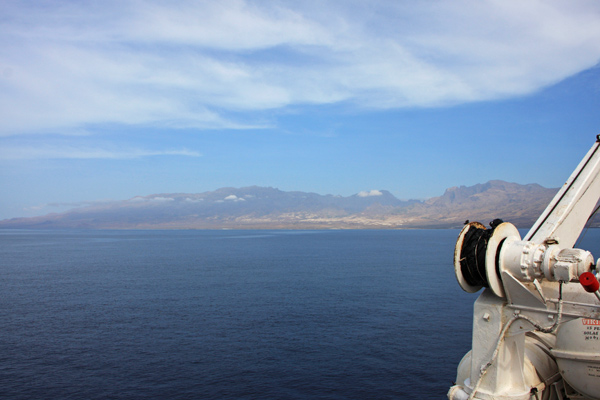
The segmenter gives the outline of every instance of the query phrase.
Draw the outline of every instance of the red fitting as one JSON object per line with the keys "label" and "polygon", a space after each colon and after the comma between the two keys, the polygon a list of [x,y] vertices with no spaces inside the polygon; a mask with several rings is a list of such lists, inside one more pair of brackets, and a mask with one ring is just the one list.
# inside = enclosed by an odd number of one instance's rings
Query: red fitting
{"label": "red fitting", "polygon": [[588,292],[593,293],[599,290],[600,286],[600,284],[592,272],[585,272],[580,275],[579,280],[584,289]]}

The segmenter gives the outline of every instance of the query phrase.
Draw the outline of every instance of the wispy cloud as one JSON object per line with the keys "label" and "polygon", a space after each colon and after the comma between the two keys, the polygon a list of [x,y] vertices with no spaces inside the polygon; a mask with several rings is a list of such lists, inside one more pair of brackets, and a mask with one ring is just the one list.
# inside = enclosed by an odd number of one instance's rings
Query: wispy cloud
{"label": "wispy cloud", "polygon": [[0,160],[16,160],[39,159],[129,159],[153,156],[178,156],[201,157],[200,153],[186,149],[174,150],[163,150],[159,151],[139,149],[120,149],[120,150],[100,148],[88,148],[68,146],[55,147],[42,145],[34,147],[12,146],[4,146],[0,148]]}
{"label": "wispy cloud", "polygon": [[377,190],[372,190],[368,191],[362,191],[357,194],[358,197],[367,197],[380,196],[384,194],[381,191]]}
{"label": "wispy cloud", "polygon": [[106,200],[90,201],[68,202],[39,204],[23,208],[23,211],[30,213],[30,212],[37,213],[41,211],[48,212],[54,211],[56,212],[71,209],[83,207],[98,206],[103,206],[115,202],[115,200],[110,200]]}
{"label": "wispy cloud", "polygon": [[[263,116],[256,112],[306,104],[325,104],[348,102],[366,108],[428,107],[492,99],[529,93],[596,64],[600,58],[600,4],[594,1],[571,2],[534,0],[526,2],[493,0],[444,2],[332,1],[309,2],[236,0],[169,2],[134,0],[99,2],[2,2],[0,32],[4,39],[0,47],[0,136],[25,133],[66,132],[105,123],[201,128],[250,128],[265,125]],[[81,153],[83,157],[95,157],[93,151]]]}
{"label": "wispy cloud", "polygon": [[237,197],[237,196],[232,194],[225,197],[224,200],[229,201],[239,202],[240,201],[245,201],[245,199],[243,198]]}

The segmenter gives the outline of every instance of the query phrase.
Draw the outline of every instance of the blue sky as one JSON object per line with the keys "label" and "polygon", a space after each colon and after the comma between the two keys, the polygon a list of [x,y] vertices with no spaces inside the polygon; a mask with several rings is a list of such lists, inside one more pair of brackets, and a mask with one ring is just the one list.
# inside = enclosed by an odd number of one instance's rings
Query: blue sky
{"label": "blue sky", "polygon": [[438,197],[448,187],[481,183],[494,179],[556,187],[563,183],[600,132],[600,3],[596,1],[462,1],[272,1],[266,0],[174,1],[8,1],[0,5],[0,218],[41,215],[99,201],[127,199],[139,195],[176,192],[197,193],[227,186],[238,187],[256,185],[347,196],[364,190],[385,189],[402,199]]}

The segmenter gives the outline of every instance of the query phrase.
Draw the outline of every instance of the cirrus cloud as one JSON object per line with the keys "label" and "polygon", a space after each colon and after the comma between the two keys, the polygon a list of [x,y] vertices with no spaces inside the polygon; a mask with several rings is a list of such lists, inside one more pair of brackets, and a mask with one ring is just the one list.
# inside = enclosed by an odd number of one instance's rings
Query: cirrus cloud
{"label": "cirrus cloud", "polygon": [[0,160],[17,160],[40,159],[130,159],[153,156],[178,156],[201,157],[200,153],[186,149],[174,150],[148,150],[135,148],[125,149],[114,149],[95,147],[55,146],[41,145],[43,146],[3,146],[0,150]]}
{"label": "cirrus cloud", "polygon": [[0,45],[0,135],[7,136],[25,133],[62,133],[104,124],[149,125],[172,128],[223,129],[246,129],[269,126],[268,115],[261,112],[294,106],[345,103],[365,108],[434,107],[527,94],[595,65],[600,58],[600,6],[597,2],[465,0],[451,2],[329,1],[312,2],[238,0],[165,2],[148,0],[98,2],[4,2],[1,7],[0,33],[4,39]]}

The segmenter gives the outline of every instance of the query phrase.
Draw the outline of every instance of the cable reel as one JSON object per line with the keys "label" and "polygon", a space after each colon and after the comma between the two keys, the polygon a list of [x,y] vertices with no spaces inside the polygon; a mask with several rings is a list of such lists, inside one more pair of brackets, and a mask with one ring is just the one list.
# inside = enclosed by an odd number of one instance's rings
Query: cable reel
{"label": "cable reel", "polygon": [[484,287],[489,288],[498,296],[504,298],[505,294],[501,280],[500,261],[500,252],[506,239],[521,240],[520,234],[515,226],[500,219],[496,219],[490,223],[491,228],[487,230],[484,225],[478,222],[472,222],[465,225],[459,235],[455,248],[454,261],[455,275],[461,288],[467,292],[474,293]]}

